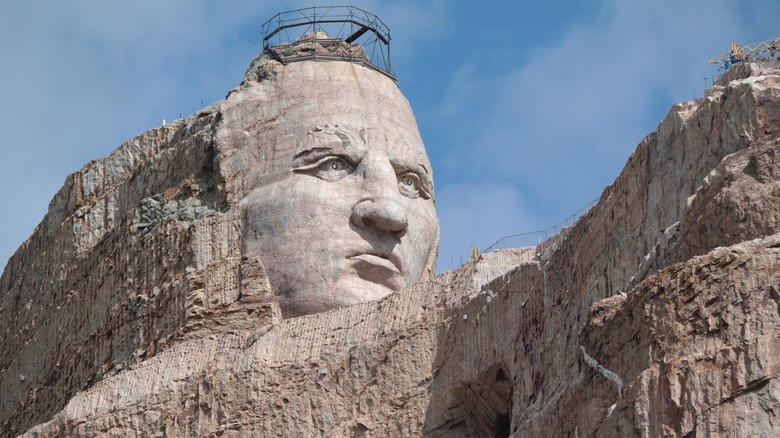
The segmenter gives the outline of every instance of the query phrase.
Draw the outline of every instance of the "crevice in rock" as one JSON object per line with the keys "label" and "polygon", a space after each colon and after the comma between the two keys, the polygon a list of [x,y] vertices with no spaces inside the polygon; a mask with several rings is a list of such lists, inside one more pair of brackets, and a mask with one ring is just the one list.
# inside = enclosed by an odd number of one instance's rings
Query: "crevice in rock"
{"label": "crevice in rock", "polygon": [[453,390],[452,399],[456,403],[448,408],[452,411],[454,420],[430,432],[432,437],[489,437],[502,438],[511,436],[512,394],[512,383],[504,367],[500,365],[495,365],[480,375],[478,379]]}

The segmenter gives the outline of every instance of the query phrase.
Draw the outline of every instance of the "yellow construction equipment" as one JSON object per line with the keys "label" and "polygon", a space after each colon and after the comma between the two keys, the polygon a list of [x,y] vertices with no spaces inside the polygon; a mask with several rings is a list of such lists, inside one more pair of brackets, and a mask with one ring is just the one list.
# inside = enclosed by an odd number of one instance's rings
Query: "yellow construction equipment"
{"label": "yellow construction equipment", "polygon": [[731,50],[722,54],[717,57],[710,60],[709,64],[722,64],[726,70],[731,67],[731,65],[747,61],[766,61],[775,59],[777,54],[780,53],[780,38],[763,41],[756,43],[740,46],[733,40]]}

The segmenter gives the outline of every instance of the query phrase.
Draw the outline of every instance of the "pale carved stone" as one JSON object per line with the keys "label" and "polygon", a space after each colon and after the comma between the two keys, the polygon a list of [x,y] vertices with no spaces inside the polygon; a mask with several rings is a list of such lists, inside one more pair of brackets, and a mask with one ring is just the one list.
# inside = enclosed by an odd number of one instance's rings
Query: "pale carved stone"
{"label": "pale carved stone", "polygon": [[[777,436],[780,411],[780,225],[778,203],[780,180],[780,71],[747,65],[731,70],[703,99],[674,106],[659,128],[643,141],[594,208],[562,234],[533,248],[484,253],[457,269],[376,300],[282,320],[267,269],[274,263],[257,256],[247,238],[251,214],[255,191],[304,177],[319,184],[322,179],[286,168],[299,144],[292,142],[275,167],[260,155],[262,136],[249,134],[273,125],[267,119],[253,126],[257,103],[276,92],[255,84],[257,78],[285,77],[288,67],[259,61],[227,101],[176,124],[147,133],[73,175],[58,194],[44,222],[14,258],[0,281],[2,435],[49,436],[461,436]],[[325,120],[294,126],[288,134],[348,138],[351,144],[363,144],[360,129],[332,116]],[[330,63],[300,63],[295,69],[320,69]],[[379,100],[383,95],[384,79],[372,83]],[[356,76],[370,78],[368,69],[354,65]]]}
{"label": "pale carved stone", "polygon": [[392,79],[346,62],[296,62],[280,68],[259,63],[254,68],[278,71],[272,80],[247,82],[230,94],[222,108],[222,119],[216,134],[221,153],[238,158],[229,160],[228,170],[240,174],[241,192],[246,194],[238,201],[244,220],[243,256],[261,261],[285,317],[298,316],[381,298],[433,275],[435,267],[438,232],[431,167],[410,107]]}
{"label": "pale carved stone", "polygon": [[[74,393],[94,384],[96,377],[114,375],[167,349],[177,341],[242,330],[267,331],[281,319],[381,298],[435,274],[438,233],[431,169],[411,109],[392,78],[353,62],[298,62],[285,66],[264,54],[255,59],[239,87],[231,91],[226,100],[129,141],[108,156],[94,161],[69,177],[40,226],[10,261],[1,280],[0,327],[4,350],[17,352],[0,356],[0,385],[5,390],[0,410],[3,432],[19,431],[59,410]],[[322,156],[324,146],[333,147],[332,155]]]}

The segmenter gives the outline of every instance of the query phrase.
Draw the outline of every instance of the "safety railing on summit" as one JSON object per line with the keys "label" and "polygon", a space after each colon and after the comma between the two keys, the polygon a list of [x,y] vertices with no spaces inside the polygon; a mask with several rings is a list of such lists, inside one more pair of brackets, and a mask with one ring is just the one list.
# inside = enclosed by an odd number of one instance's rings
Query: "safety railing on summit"
{"label": "safety railing on summit", "polygon": [[[294,45],[303,41],[312,42],[326,48],[325,51],[309,50],[287,51],[281,57],[283,62],[292,62],[311,59],[318,60],[343,60],[362,63],[396,79],[392,69],[390,55],[390,30],[377,16],[359,8],[351,6],[318,6],[283,12],[276,15],[262,25],[261,33],[263,40],[264,49],[283,48]],[[343,49],[344,44],[354,47],[363,46],[361,51]]]}

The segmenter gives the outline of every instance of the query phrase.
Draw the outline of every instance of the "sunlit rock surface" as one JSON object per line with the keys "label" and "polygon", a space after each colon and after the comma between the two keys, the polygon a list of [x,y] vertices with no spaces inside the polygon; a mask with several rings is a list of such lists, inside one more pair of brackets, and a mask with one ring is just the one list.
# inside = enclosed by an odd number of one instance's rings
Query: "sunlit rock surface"
{"label": "sunlit rock surface", "polygon": [[462,267],[374,301],[284,320],[262,267],[242,257],[242,219],[233,207],[239,203],[226,172],[213,172],[214,127],[220,114],[217,106],[136,139],[70,177],[41,226],[10,263],[2,278],[0,374],[3,434],[35,436],[80,435],[381,436],[778,436],[780,352],[780,156],[780,71],[745,64],[729,71],[704,99],[675,105],[656,131],[642,141],[615,182],[606,188],[598,204],[563,234],[536,247],[483,254]]}

